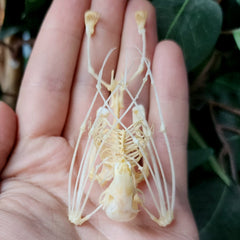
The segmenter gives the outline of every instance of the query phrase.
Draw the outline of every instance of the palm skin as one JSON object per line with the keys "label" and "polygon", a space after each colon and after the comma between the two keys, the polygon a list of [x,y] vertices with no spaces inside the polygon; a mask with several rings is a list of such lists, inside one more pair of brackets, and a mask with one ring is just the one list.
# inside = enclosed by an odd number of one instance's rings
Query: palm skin
{"label": "palm skin", "polygon": [[[40,32],[23,79],[17,106],[16,114],[4,104],[0,102],[0,128],[1,132],[0,143],[1,188],[0,201],[0,235],[1,239],[106,239],[198,239],[198,235],[187,198],[186,163],[186,150],[188,118],[187,78],[181,50],[175,43],[167,41],[157,44],[157,38],[154,8],[145,0],[118,1],[102,0],[69,1],[55,0],[52,5],[47,15]],[[129,45],[141,46],[133,17],[136,10],[144,10],[148,11],[147,34],[147,55],[152,61],[153,71],[161,102],[175,162],[177,187],[175,211],[175,219],[171,225],[166,228],[162,228],[150,220],[148,216],[142,212],[133,220],[128,223],[120,223],[109,220],[104,212],[100,212],[80,227],[69,223],[67,215],[67,193],[68,173],[78,130],[87,110],[87,103],[90,102],[95,90],[95,83],[87,74],[86,47],[83,19],[84,13],[88,8],[99,11],[102,21],[99,25],[99,29],[93,42],[99,57],[93,60],[93,64],[97,69],[102,62],[108,50],[114,47],[122,48],[112,58],[106,68],[108,73],[113,69],[117,69],[116,76],[120,75],[123,71],[124,65],[124,53]],[[154,122],[154,116],[150,101],[151,95],[146,91],[146,96],[142,101],[148,111],[148,115]]]}

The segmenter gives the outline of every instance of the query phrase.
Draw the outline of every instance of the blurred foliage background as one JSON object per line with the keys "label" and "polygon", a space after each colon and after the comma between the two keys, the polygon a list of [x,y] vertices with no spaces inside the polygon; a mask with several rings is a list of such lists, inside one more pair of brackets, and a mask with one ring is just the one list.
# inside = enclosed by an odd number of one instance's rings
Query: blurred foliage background
{"label": "blurred foliage background", "polygon": [[[201,240],[240,240],[240,192],[239,181],[240,159],[240,21],[240,0],[151,0],[157,12],[159,40],[166,39],[173,39],[182,47],[188,69],[190,97],[190,119],[188,153],[189,195],[190,201],[199,231]],[[24,69],[40,26],[48,8],[52,0],[0,0],[0,98],[14,108]]]}

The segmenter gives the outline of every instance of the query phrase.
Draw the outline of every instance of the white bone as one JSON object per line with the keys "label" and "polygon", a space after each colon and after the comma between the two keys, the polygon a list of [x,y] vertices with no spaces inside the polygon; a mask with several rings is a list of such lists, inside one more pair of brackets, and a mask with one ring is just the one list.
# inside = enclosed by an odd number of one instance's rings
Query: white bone
{"label": "white bone", "polygon": [[[96,92],[85,118],[80,128],[79,134],[73,156],[69,174],[68,198],[69,212],[69,220],[75,224],[81,225],[92,217],[101,209],[105,211],[108,217],[116,221],[129,221],[138,215],[141,206],[146,212],[152,220],[160,226],[166,226],[172,222],[173,216],[175,197],[175,181],[174,166],[169,142],[167,136],[167,130],[164,123],[156,88],[152,74],[150,61],[146,57],[146,33],[145,26],[147,17],[147,13],[139,10],[135,15],[138,31],[142,38],[142,50],[137,49],[141,56],[141,60],[137,69],[131,77],[127,80],[127,68],[119,80],[114,78],[114,70],[111,71],[111,79],[110,84],[102,80],[103,70],[109,57],[115,49],[110,50],[105,58],[99,73],[97,74],[91,64],[90,44],[90,40],[95,31],[95,27],[99,19],[99,14],[88,10],[85,15],[85,19],[87,39],[88,73],[97,81],[96,86]],[[171,171],[171,183],[167,183],[163,167],[154,140],[154,133],[147,121],[144,106],[138,103],[138,99],[144,86],[149,79],[153,88],[157,106],[157,110],[159,118],[159,133],[163,134],[169,158],[169,163]],[[94,195],[96,185],[99,190],[99,185],[103,188],[98,200],[97,206],[85,214],[86,206],[88,205],[90,196]],[[129,91],[128,86],[129,82],[133,81],[142,74],[144,69],[146,69],[145,76],[143,76],[141,84],[135,96]],[[90,117],[98,98],[103,101],[103,105],[97,110],[95,119],[90,129],[86,130],[86,124]],[[138,184],[143,181],[148,188],[149,194],[146,198],[151,199],[154,209],[150,208],[144,204],[144,192],[139,189]],[[81,153],[81,157],[79,167],[75,177],[74,171],[77,161],[78,152],[83,139],[83,135],[87,132],[87,136],[84,141],[85,145]],[[132,112],[132,124],[128,127],[122,121],[130,111]],[[131,101],[129,105],[125,107],[123,101],[124,93],[130,97]],[[101,88],[105,87],[110,93],[106,99]],[[171,196],[167,186],[171,185]]]}

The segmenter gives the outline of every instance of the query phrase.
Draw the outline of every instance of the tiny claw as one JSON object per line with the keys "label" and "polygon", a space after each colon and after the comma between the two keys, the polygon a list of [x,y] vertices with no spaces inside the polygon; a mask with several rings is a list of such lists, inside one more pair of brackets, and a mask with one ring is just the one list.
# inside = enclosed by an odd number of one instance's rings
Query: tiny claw
{"label": "tiny claw", "polygon": [[90,36],[94,34],[95,25],[96,25],[98,21],[100,16],[99,13],[92,11],[91,12],[90,10],[85,13],[85,23],[87,34],[91,35]]}
{"label": "tiny claw", "polygon": [[157,218],[153,218],[153,222],[154,220],[159,226],[164,227],[165,227],[172,223],[173,219],[174,219],[173,215],[174,214],[170,211],[166,213],[166,215],[158,219]]}
{"label": "tiny claw", "polygon": [[138,11],[135,13],[135,17],[138,28],[139,34],[141,31],[141,29],[142,31],[145,27],[147,16],[147,12],[145,11]]}

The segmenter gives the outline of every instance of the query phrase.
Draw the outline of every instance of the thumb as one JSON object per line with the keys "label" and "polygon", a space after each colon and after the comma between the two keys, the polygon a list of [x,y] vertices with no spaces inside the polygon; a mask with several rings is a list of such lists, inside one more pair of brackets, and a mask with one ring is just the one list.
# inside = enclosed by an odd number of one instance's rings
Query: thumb
{"label": "thumb", "polygon": [[16,135],[17,125],[17,120],[15,112],[6,104],[4,102],[0,102],[0,172],[1,172],[5,164],[14,144]]}

